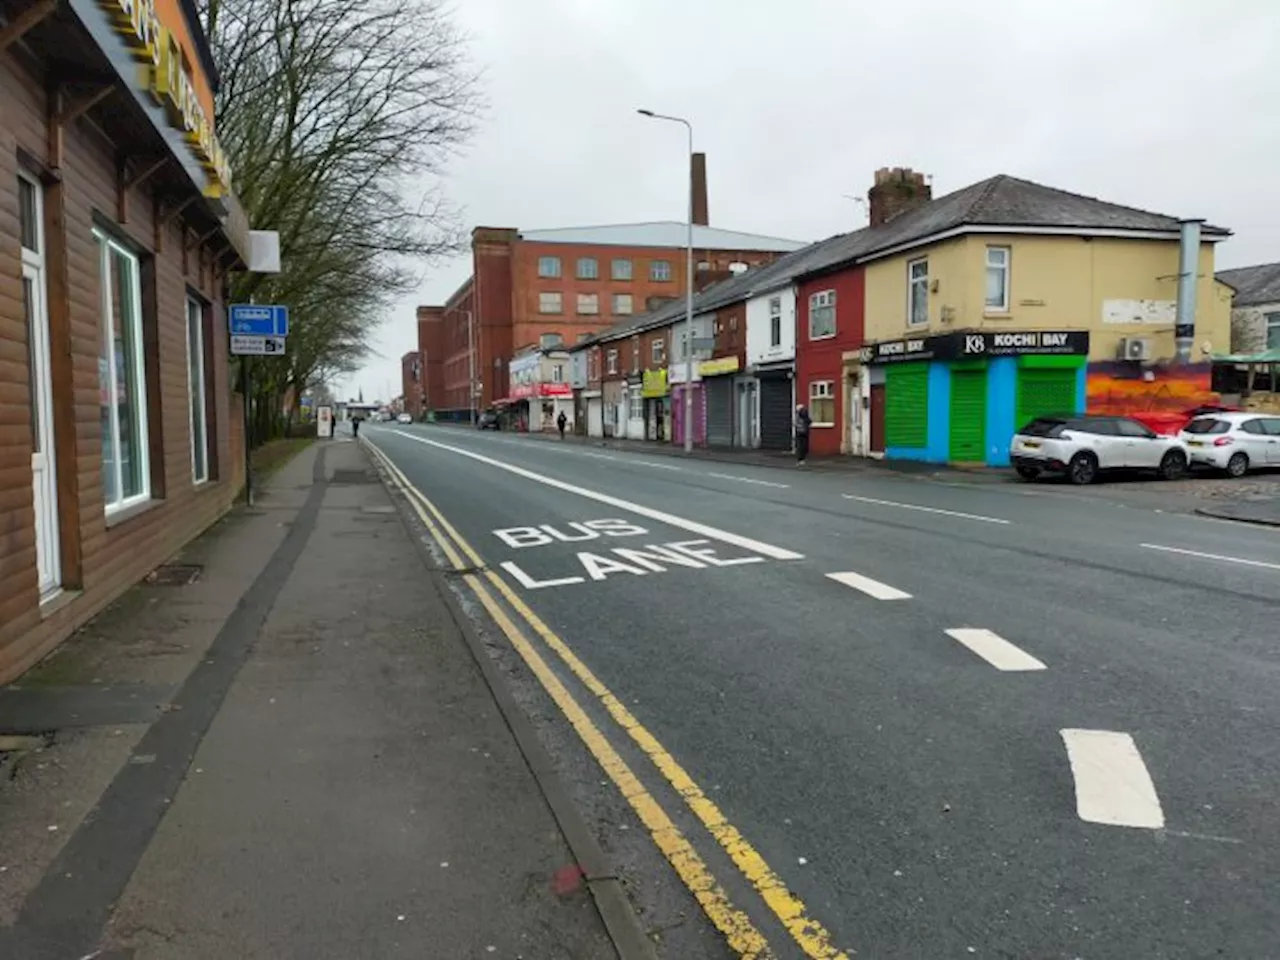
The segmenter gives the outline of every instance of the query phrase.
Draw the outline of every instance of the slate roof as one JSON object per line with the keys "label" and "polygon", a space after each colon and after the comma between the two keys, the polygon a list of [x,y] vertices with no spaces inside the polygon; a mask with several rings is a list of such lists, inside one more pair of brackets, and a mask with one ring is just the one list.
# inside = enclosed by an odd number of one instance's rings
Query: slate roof
{"label": "slate roof", "polygon": [[[523,240],[539,242],[652,247],[671,247],[684,248],[687,241],[687,223],[678,221],[658,221],[652,222],[521,231],[520,235]],[[805,247],[805,242],[801,241],[695,225],[693,239],[695,250],[753,251],[786,252]]]}
{"label": "slate roof", "polygon": [[1218,271],[1216,275],[1217,279],[1233,287],[1236,291],[1232,305],[1238,307],[1280,303],[1280,263],[1271,263],[1248,267]]}

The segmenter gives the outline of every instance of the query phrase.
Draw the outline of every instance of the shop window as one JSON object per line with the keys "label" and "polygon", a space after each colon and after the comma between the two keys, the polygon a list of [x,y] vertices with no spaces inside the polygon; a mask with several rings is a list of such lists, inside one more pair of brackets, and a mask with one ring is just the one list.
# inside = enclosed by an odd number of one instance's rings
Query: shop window
{"label": "shop window", "polygon": [[1011,251],[1009,247],[991,246],[986,248],[986,289],[985,310],[990,313],[1004,313],[1009,311],[1010,297],[1009,284]]}
{"label": "shop window", "polygon": [[671,280],[671,262],[664,260],[655,260],[650,262],[650,280],[656,282],[666,282]]}
{"label": "shop window", "polygon": [[578,279],[598,279],[598,262],[595,258],[585,257],[577,259],[577,268],[576,275]]}
{"label": "shop window", "polygon": [[99,380],[102,445],[101,455],[104,508],[108,515],[150,498],[150,467],[140,268],[138,259],[129,250],[99,231],[94,232],[98,247],[102,325],[102,341],[99,360]]}
{"label": "shop window", "polygon": [[772,297],[769,302],[770,328],[770,347],[779,347],[781,344],[782,323],[781,310],[781,297]]}
{"label": "shop window", "polygon": [[611,278],[616,281],[630,281],[633,277],[633,267],[631,259],[613,259],[611,263]]}
{"label": "shop window", "polygon": [[809,400],[809,411],[813,426],[834,426],[835,420],[834,397],[834,381],[814,381],[810,383]]}
{"label": "shop window", "polygon": [[913,326],[922,326],[928,324],[928,289],[929,279],[927,258],[908,262],[908,325]]}
{"label": "shop window", "polygon": [[539,312],[542,314],[558,314],[562,312],[562,294],[559,292],[539,292]]}
{"label": "shop window", "polygon": [[186,317],[188,360],[188,398],[193,482],[197,484],[210,480],[210,440],[208,426],[208,396],[207,359],[205,329],[205,310],[203,304],[189,296],[186,300]]}
{"label": "shop window", "polygon": [[542,278],[559,278],[561,275],[561,262],[559,258],[554,256],[541,256],[538,261],[538,276]]}
{"label": "shop window", "polygon": [[809,339],[814,340],[827,338],[835,336],[836,331],[836,294],[833,289],[812,294],[809,303]]}

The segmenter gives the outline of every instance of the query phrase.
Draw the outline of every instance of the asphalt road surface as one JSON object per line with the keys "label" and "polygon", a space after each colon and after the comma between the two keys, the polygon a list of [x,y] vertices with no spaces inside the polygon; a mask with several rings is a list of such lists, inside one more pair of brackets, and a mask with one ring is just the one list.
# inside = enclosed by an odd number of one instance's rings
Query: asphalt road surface
{"label": "asphalt road surface", "polygon": [[1280,532],[1011,485],[964,486],[896,477],[728,465],[437,427],[384,425],[365,432],[431,526],[519,694],[667,957],[1047,958],[1262,958],[1280,955]]}

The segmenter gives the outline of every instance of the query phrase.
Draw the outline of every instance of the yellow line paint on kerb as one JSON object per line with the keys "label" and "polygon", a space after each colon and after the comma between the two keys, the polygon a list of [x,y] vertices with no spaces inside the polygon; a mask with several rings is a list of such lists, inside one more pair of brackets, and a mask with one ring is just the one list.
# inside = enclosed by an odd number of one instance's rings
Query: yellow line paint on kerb
{"label": "yellow line paint on kerb", "polygon": [[[463,579],[564,714],[590,752],[617,787],[648,830],[655,843],[729,945],[743,960],[772,960],[775,956],[764,938],[745,913],[735,907],[694,848],[604,736],[476,575],[467,573]],[[413,509],[455,569],[465,569],[468,564],[422,506],[439,516],[433,505],[416,489],[382,451],[370,444],[406,495]],[[453,531],[458,546],[476,561],[472,549]]]}
{"label": "yellow line paint on kerb", "polygon": [[[636,742],[731,858],[744,876],[749,880],[807,956],[815,960],[847,960],[847,955],[832,944],[830,934],[821,924],[809,917],[807,907],[784,883],[675,759],[608,689],[577,656],[496,573],[486,570],[486,578],[508,603],[561,659],[590,692],[598,698],[613,718]],[[411,498],[420,501],[476,567],[485,567],[485,562],[432,503],[391,464]]]}

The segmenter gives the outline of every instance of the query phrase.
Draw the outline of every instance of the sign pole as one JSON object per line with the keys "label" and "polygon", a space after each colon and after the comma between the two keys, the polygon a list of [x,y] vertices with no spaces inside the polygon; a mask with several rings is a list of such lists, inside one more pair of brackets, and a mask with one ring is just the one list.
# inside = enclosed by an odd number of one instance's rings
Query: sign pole
{"label": "sign pole", "polygon": [[243,355],[240,359],[241,365],[241,386],[244,410],[244,444],[244,459],[246,502],[251,508],[253,504],[253,494],[251,464],[251,448],[250,441],[252,417],[251,412],[250,386],[251,382],[249,367],[252,358]]}

